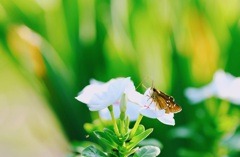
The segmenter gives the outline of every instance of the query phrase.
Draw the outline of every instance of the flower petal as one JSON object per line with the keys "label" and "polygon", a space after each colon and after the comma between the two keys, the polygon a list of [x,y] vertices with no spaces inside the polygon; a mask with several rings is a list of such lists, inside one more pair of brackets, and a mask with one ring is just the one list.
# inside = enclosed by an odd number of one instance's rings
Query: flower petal
{"label": "flower petal", "polygon": [[228,92],[229,94],[227,98],[229,100],[233,103],[236,104],[240,104],[240,97],[239,93],[240,85],[240,78],[237,78],[233,81],[232,81],[228,89]]}
{"label": "flower petal", "polygon": [[239,77],[237,78],[234,76],[230,74],[225,72],[222,70],[218,70],[214,75],[213,79],[211,83],[203,87],[199,88],[188,88],[185,90],[185,94],[188,99],[193,103],[197,103],[206,99],[213,96],[217,97],[221,99],[225,99],[231,101],[231,102],[236,104],[240,104],[240,96],[238,93],[240,88],[240,84]]}
{"label": "flower petal", "polygon": [[[109,111],[108,108],[104,108],[106,109],[99,110],[99,116],[103,119],[107,120],[111,120],[111,116]],[[118,107],[113,107],[113,111],[115,115],[119,115],[120,113],[120,111]]]}
{"label": "flower petal", "polygon": [[93,84],[91,85],[95,84],[99,85],[104,84],[104,82],[96,80],[97,79],[90,79],[90,84]]}
{"label": "flower petal", "polygon": [[136,91],[128,91],[127,95],[129,100],[130,101],[139,105],[143,104],[141,103],[144,96],[145,95],[143,95]]}
{"label": "flower petal", "polygon": [[[128,102],[127,105],[126,115],[129,116],[131,122],[132,121],[136,121],[139,115],[139,112],[138,112],[140,108],[139,105],[136,104],[131,102]],[[111,120],[111,116],[109,111],[106,107],[105,109],[99,111],[99,114],[102,119]],[[120,109],[118,104],[114,104],[113,107],[113,111],[116,118],[118,118],[120,115]]]}
{"label": "flower petal", "polygon": [[165,114],[165,110],[154,110],[150,108],[142,108],[140,111],[141,114],[147,117],[152,118],[157,118],[163,116]]}
{"label": "flower petal", "polygon": [[81,102],[86,103],[84,104],[88,104],[90,103],[93,96],[97,91],[102,90],[101,88],[103,88],[99,85],[95,85],[97,84],[93,85],[89,85],[84,88],[79,94],[77,97],[74,97]]}
{"label": "flower petal", "polygon": [[216,91],[215,84],[214,86],[211,82],[211,84],[209,84],[205,86],[200,88],[196,88],[190,87],[185,90],[185,94],[186,96],[193,104],[198,103],[206,99],[215,95]]}
{"label": "flower petal", "polygon": [[136,121],[139,115],[140,106],[134,103],[130,102],[128,102],[127,105],[126,115],[129,116],[131,122],[132,121]]}
{"label": "flower petal", "polygon": [[157,107],[156,103],[152,100],[151,96],[152,90],[152,88],[148,88],[143,95],[137,92],[133,93],[131,93],[132,95],[130,96],[129,94],[129,99],[134,102],[138,103],[138,105],[142,107],[139,112],[144,116],[151,118],[156,118],[163,123],[169,125],[175,125],[175,121],[173,117],[175,115],[172,113],[166,114],[165,112],[167,111],[163,110],[159,110]]}
{"label": "flower petal", "polygon": [[106,83],[102,83],[98,81],[94,80],[90,81],[95,84],[91,84],[85,87],[76,98],[78,100],[84,103],[86,103],[91,111],[95,111],[103,109],[114,103],[119,100],[125,90],[129,88],[134,88],[134,86],[132,87],[133,84],[129,77],[127,78],[122,78],[112,79]]}
{"label": "flower petal", "polygon": [[218,70],[214,75],[213,80],[214,81],[212,81],[215,86],[216,90],[215,96],[219,97],[220,98],[225,99],[227,98],[229,94],[228,90],[227,90],[230,84],[234,79],[235,77],[228,73],[226,73],[222,70]]}
{"label": "flower petal", "polygon": [[174,114],[172,113],[168,113],[170,114],[165,114],[162,116],[161,116],[158,118],[157,119],[161,122],[168,125],[175,125],[175,121],[173,117],[174,117]]}

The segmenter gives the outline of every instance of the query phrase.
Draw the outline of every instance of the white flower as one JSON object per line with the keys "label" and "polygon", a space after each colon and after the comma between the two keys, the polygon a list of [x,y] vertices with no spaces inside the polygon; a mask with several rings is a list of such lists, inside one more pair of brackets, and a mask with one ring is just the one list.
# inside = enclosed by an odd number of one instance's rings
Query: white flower
{"label": "white flower", "polygon": [[231,101],[232,103],[236,104],[240,104],[240,78],[238,77],[239,78],[235,78],[231,83],[228,88],[228,92],[229,94],[227,99]]}
{"label": "white flower", "polygon": [[[139,105],[136,104],[128,101],[127,103],[127,107],[126,114],[130,119],[130,121],[136,121],[139,115]],[[106,107],[105,109],[99,111],[99,114],[102,119],[105,119],[110,120],[111,118],[109,111]],[[119,103],[115,103],[114,105],[113,103],[113,111],[115,116],[118,117],[119,117],[120,113],[120,105]]]}
{"label": "white flower", "polygon": [[151,88],[148,88],[143,95],[137,92],[133,92],[130,94],[129,95],[129,100],[138,104],[142,107],[141,108],[139,112],[143,115],[150,118],[157,119],[161,122],[168,125],[175,125],[174,115],[173,113],[169,113],[167,114],[164,109],[160,110],[158,108],[155,102],[153,102],[151,98],[149,98],[150,95],[152,91]]}
{"label": "white flower", "polygon": [[[78,100],[88,105],[88,106],[91,111],[99,111],[101,118],[110,120],[111,118],[110,114],[107,108],[108,106],[113,105],[113,109],[115,117],[119,117],[120,113],[120,99],[125,92],[127,94],[136,90],[133,83],[130,79],[130,77],[127,78],[120,78],[112,79],[109,81],[105,83],[95,80],[94,79],[90,80],[90,85],[86,86],[79,94],[76,98]],[[127,105],[127,110],[125,114],[129,116],[131,121],[132,121],[136,120],[139,114],[138,109],[139,111],[139,106],[133,103],[128,101],[126,105]]]}
{"label": "white flower", "polygon": [[208,98],[213,97],[217,97],[223,99],[228,100],[233,103],[238,104],[240,104],[240,97],[239,93],[240,89],[240,78],[237,78],[228,73],[223,72],[225,71],[219,70],[214,74],[213,80],[212,82],[205,86],[200,88],[195,88],[191,87],[186,89],[185,92],[185,94],[189,100],[193,103],[197,103],[202,101]]}

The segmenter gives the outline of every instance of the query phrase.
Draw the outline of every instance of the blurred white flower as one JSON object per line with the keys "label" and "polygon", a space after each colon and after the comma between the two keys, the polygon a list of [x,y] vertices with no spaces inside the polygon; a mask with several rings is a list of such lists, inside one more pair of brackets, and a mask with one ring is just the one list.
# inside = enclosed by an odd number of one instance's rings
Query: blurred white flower
{"label": "blurred white flower", "polygon": [[148,88],[143,95],[137,92],[133,92],[128,95],[129,96],[129,100],[140,105],[141,107],[140,111],[139,112],[143,115],[150,118],[157,119],[161,122],[168,125],[175,125],[174,115],[175,114],[171,113],[166,114],[164,108],[163,110],[159,110],[155,102],[154,103],[150,97],[149,99],[150,91],[151,93],[151,88]]}
{"label": "blurred white flower", "polygon": [[232,103],[236,104],[240,104],[240,77],[236,78],[231,82],[231,83],[228,88],[228,92],[229,92],[227,99],[231,101]]}
{"label": "blurred white flower", "polygon": [[240,79],[239,77],[237,78],[228,73],[223,72],[225,71],[219,70],[214,74],[214,76],[212,82],[205,86],[200,88],[195,88],[191,87],[186,89],[185,92],[186,97],[193,103],[197,103],[202,101],[208,98],[212,97],[216,97],[227,100],[231,102],[236,104],[240,104],[240,93],[239,95],[240,87]]}
{"label": "blurred white flower", "polygon": [[[113,109],[115,117],[119,117],[120,113],[120,100],[124,92],[127,96],[129,94],[128,93],[136,91],[133,83],[130,78],[130,77],[126,78],[120,78],[112,79],[106,83],[102,82],[92,79],[90,81],[90,85],[86,86],[79,94],[76,98],[78,100],[88,105],[89,109],[92,111],[99,111],[100,116],[101,118],[110,120],[111,118],[109,111],[107,108],[108,106],[113,105]],[[138,109],[139,111],[139,107],[138,105],[131,102],[127,101],[126,107],[127,105],[126,115],[129,116],[129,117],[131,121],[135,121],[137,118],[139,114]]]}

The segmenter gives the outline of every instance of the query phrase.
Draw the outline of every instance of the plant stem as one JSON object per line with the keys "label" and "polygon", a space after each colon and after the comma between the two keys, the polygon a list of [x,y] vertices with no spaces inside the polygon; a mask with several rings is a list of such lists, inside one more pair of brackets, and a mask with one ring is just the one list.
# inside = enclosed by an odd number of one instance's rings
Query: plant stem
{"label": "plant stem", "polygon": [[[122,119],[124,118],[120,118],[120,132],[122,136],[124,136],[126,132],[125,127],[125,120],[124,119],[126,118]],[[121,112],[120,117],[123,117],[121,115],[124,115],[125,118],[125,112],[121,113],[123,112]]]}
{"label": "plant stem", "polygon": [[141,114],[139,114],[138,118],[135,124],[134,125],[133,129],[132,129],[130,134],[130,138],[132,138],[136,132],[137,129],[142,119],[143,115]]}
{"label": "plant stem", "polygon": [[130,121],[129,117],[127,116],[125,120],[125,132],[127,133],[129,131],[129,127]]}
{"label": "plant stem", "polygon": [[108,109],[110,112],[110,114],[112,119],[114,130],[117,136],[121,136],[120,135],[117,125],[116,121],[113,110],[113,106],[111,104],[108,108]]}

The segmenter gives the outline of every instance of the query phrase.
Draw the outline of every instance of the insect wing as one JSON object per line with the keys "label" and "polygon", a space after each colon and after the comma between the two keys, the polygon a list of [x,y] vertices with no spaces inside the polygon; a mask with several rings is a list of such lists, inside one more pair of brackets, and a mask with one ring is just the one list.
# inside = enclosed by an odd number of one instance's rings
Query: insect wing
{"label": "insect wing", "polygon": [[167,106],[166,113],[170,113],[169,112],[173,113],[177,113],[181,111],[182,110],[181,106],[180,106],[174,102],[174,98],[172,96],[168,96],[168,95],[160,91],[158,91],[158,92],[159,97],[162,97],[166,102]]}
{"label": "insect wing", "polygon": [[170,112],[173,113],[177,113],[181,111],[182,110],[181,106],[180,106],[177,104],[171,101],[170,102],[170,103],[168,107]]}
{"label": "insect wing", "polygon": [[156,101],[155,102],[159,110],[163,109],[167,109],[168,107],[167,103],[166,102],[163,98],[158,96],[157,98],[156,96]]}

